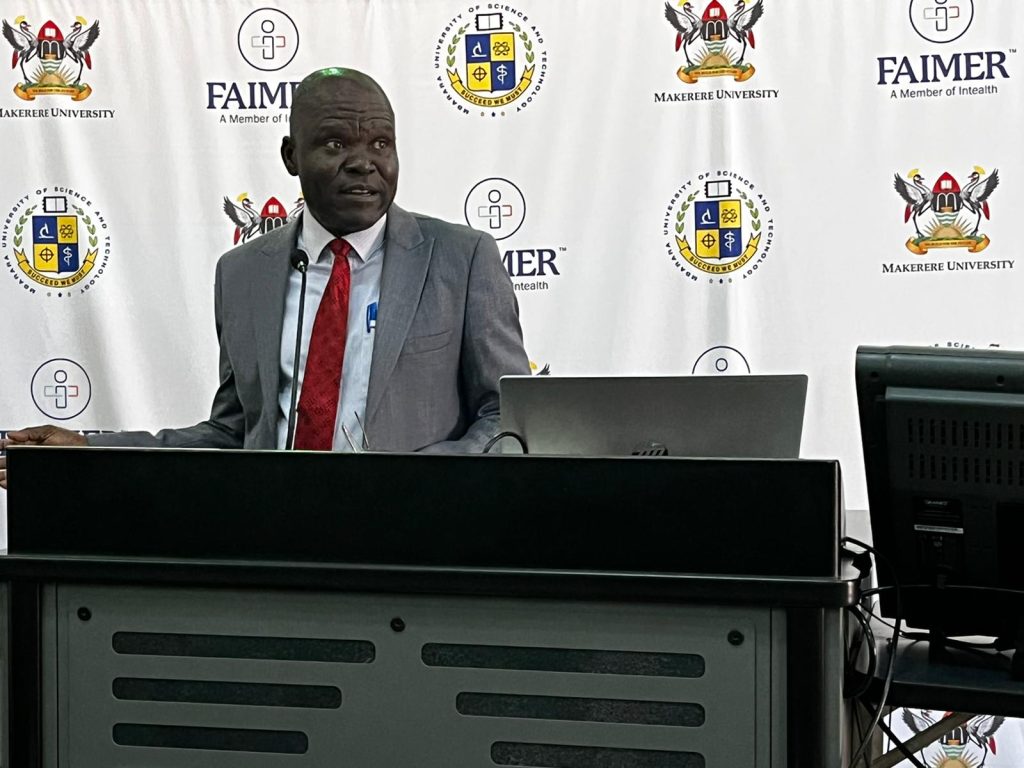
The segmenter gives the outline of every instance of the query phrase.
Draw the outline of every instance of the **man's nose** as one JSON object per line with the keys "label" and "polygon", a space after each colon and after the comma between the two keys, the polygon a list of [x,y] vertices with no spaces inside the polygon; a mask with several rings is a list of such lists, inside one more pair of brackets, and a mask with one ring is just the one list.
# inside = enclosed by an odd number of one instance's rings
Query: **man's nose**
{"label": "man's nose", "polygon": [[373,171],[373,166],[367,154],[364,150],[356,149],[349,153],[345,159],[344,168],[348,173],[368,174]]}

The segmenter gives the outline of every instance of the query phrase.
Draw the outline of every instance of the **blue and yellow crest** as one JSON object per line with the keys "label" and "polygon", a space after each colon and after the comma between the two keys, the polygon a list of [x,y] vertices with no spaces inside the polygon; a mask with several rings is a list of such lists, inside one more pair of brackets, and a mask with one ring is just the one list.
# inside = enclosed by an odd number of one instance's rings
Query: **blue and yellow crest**
{"label": "blue and yellow crest", "polygon": [[676,267],[692,280],[707,278],[709,283],[733,283],[734,277],[751,278],[767,257],[774,234],[774,223],[767,200],[750,182],[735,172],[722,170],[704,173],[681,186],[672,199],[665,218],[664,231],[668,253]]}
{"label": "blue and yellow crest", "polygon": [[472,7],[467,15],[459,14],[449,23],[441,37],[435,56],[435,67],[444,69],[437,79],[450,100],[461,112],[468,114],[470,110],[462,102],[481,108],[480,115],[505,116],[507,107],[515,105],[518,112],[531,102],[543,83],[547,66],[547,53],[542,49],[543,39],[535,26],[527,21],[527,17],[511,6],[502,5],[500,11],[478,12],[479,7]]}
{"label": "blue and yellow crest", "polygon": [[78,294],[88,291],[104,272],[111,251],[107,223],[88,198],[66,187],[39,189],[35,195],[25,195],[9,215],[1,237],[0,248],[13,276],[34,294],[39,285],[50,290],[45,295],[60,297],[71,296],[73,287]]}

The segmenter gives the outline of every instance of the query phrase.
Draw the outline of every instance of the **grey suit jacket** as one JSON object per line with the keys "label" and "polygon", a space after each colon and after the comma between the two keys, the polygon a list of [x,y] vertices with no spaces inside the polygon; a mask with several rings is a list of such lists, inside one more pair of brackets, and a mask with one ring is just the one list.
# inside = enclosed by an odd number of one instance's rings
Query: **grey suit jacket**
{"label": "grey suit jacket", "polygon": [[[378,315],[367,397],[365,430],[373,450],[460,452],[478,451],[499,429],[498,379],[503,374],[529,373],[513,288],[491,236],[467,228],[405,211],[393,204],[388,216]],[[296,243],[298,223],[293,222],[228,252],[218,261],[215,284],[215,314],[220,350],[220,381],[209,419],[194,426],[157,432],[124,432],[89,437],[91,445],[270,449],[276,447],[282,328],[291,253]]]}

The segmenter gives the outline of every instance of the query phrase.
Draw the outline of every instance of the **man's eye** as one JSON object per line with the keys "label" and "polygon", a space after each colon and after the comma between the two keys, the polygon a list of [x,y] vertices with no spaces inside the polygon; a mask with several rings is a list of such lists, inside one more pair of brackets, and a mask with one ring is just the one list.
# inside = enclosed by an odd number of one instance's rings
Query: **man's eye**
{"label": "man's eye", "polygon": [[330,139],[325,142],[325,146],[333,150],[338,150],[342,148],[343,144],[341,140],[335,139]]}
{"label": "man's eye", "polygon": [[374,141],[373,145],[376,149],[381,150],[386,148],[390,145],[390,141],[386,139],[381,138]]}

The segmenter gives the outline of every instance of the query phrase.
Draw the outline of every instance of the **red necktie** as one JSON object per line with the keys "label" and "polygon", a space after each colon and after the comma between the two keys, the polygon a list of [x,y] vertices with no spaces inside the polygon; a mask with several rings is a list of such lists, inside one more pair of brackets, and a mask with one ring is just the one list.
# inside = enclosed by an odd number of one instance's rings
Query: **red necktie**
{"label": "red necktie", "polygon": [[351,247],[344,239],[334,239],[329,246],[334,255],[333,268],[315,318],[308,349],[298,408],[294,445],[296,449],[332,451],[347,334],[348,311],[351,276],[348,258]]}

